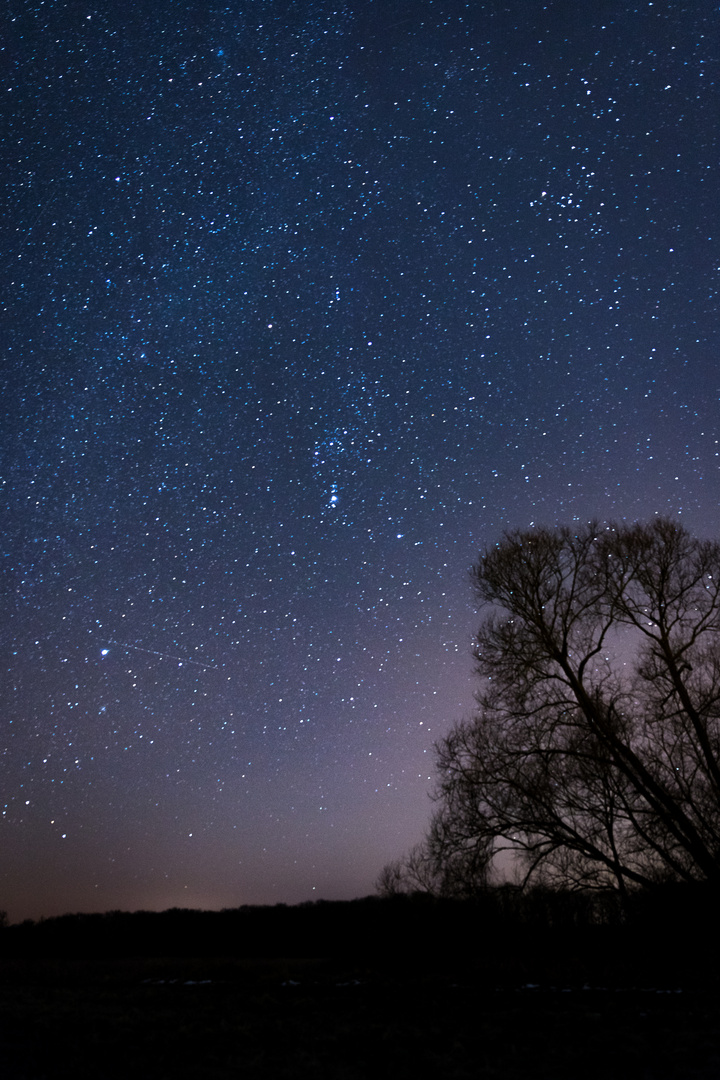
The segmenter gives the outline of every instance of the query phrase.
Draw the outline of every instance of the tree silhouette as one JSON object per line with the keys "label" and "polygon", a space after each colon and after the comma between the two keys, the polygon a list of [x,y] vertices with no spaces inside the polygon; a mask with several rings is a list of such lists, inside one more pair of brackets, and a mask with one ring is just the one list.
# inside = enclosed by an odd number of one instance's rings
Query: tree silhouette
{"label": "tree silhouette", "polygon": [[720,870],[720,544],[697,539],[678,523],[663,519],[644,524],[512,531],[480,557],[471,574],[476,598],[487,611],[475,641],[474,654],[481,683],[474,718],[458,723],[437,746],[436,807],[425,842],[384,870],[377,884],[382,892],[416,888],[459,896],[506,876],[510,865],[523,881],[569,888],[615,888],[624,895],[630,887],[671,880],[719,882]]}

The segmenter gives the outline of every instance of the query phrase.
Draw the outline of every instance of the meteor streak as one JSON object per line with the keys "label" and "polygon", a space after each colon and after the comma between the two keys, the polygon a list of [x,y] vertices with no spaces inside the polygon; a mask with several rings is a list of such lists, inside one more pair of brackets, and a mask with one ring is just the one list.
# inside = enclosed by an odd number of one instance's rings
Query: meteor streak
{"label": "meteor streak", "polygon": [[[162,659],[172,659],[177,661],[181,664],[192,664],[200,667],[204,669],[219,670],[216,665],[208,664],[186,657],[181,657],[127,643],[123,643],[112,640],[107,640],[106,644],[115,646],[123,649],[139,651],[160,657]],[[103,649],[103,654],[108,651]]]}

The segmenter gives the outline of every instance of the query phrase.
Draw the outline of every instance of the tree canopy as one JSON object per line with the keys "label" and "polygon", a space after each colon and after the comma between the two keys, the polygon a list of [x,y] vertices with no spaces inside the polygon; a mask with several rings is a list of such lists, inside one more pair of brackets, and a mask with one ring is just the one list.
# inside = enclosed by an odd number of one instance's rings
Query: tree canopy
{"label": "tree canopy", "polygon": [[480,684],[475,715],[455,725],[437,747],[436,806],[425,842],[400,861],[385,868],[378,882],[382,891],[420,887],[443,894],[466,894],[513,872],[526,881],[568,888],[627,888],[667,880],[719,882],[720,876],[720,543],[697,539],[678,523],[663,518],[646,524],[548,528],[510,532],[482,554],[472,571],[472,584],[484,616],[473,647]]}

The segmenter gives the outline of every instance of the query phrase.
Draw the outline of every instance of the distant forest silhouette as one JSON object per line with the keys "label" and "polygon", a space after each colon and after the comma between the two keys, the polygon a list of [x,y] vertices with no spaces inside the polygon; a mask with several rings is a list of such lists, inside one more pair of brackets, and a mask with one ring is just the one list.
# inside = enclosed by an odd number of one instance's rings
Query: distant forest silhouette
{"label": "distant forest silhouette", "polygon": [[718,893],[712,886],[674,884],[636,892],[629,907],[619,905],[617,895],[501,886],[484,890],[472,899],[437,898],[421,893],[387,897],[371,896],[352,901],[315,901],[298,905],[250,906],[214,911],[175,908],[161,912],[144,911],[73,914],[4,926],[0,931],[0,958],[70,958],[78,960],[134,957],[335,958],[420,965],[428,970],[469,965],[489,978],[504,981],[526,977],[557,977],[651,979],[710,977],[719,960],[716,927]]}

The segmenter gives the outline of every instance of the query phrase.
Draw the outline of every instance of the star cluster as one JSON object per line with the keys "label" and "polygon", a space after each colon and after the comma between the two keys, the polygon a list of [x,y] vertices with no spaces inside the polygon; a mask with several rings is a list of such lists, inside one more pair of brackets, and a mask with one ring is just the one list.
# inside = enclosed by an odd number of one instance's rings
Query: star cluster
{"label": "star cluster", "polygon": [[3,588],[4,592],[0,904],[14,917],[117,907],[220,906],[362,895],[385,862],[421,837],[427,816],[434,740],[473,705],[469,642],[476,623],[466,573],[478,550],[512,526],[674,514],[703,535],[717,534],[719,522],[717,313],[720,278],[718,138],[717,4],[512,4],[394,0],[135,4],[13,0],[3,54],[2,379]]}

